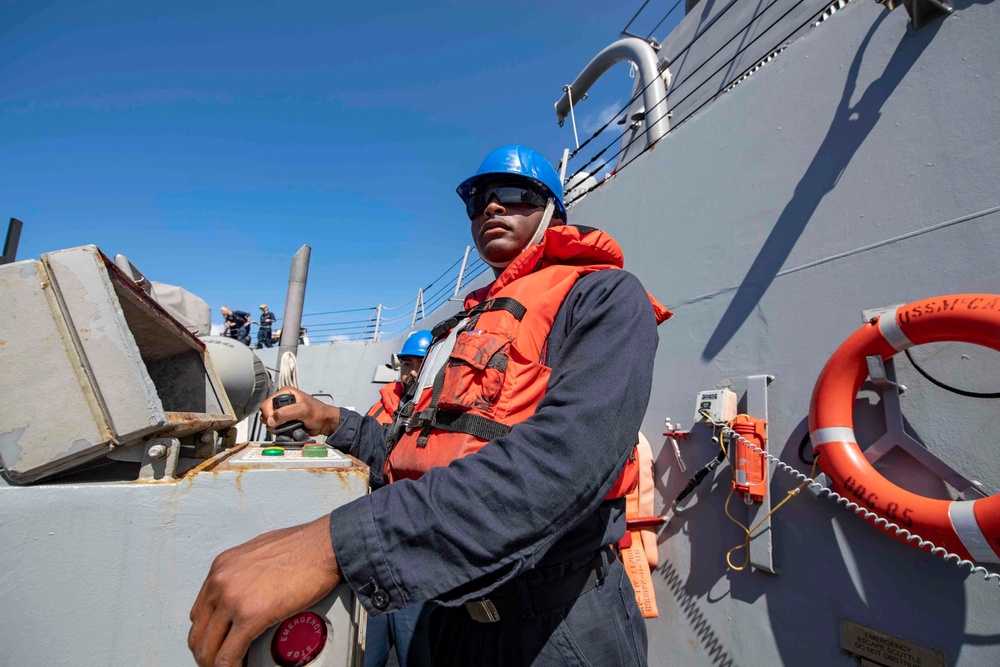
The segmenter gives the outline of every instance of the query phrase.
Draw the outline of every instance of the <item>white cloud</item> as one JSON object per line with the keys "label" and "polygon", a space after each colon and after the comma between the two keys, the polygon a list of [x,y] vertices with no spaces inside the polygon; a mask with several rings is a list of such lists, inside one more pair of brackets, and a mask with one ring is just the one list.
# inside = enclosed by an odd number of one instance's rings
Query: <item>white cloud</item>
{"label": "white cloud", "polygon": [[[620,100],[616,100],[608,104],[595,114],[590,114],[582,119],[579,128],[580,132],[588,137],[606,123],[614,118],[616,113],[622,109],[624,102]],[[581,136],[581,142],[587,137]]]}

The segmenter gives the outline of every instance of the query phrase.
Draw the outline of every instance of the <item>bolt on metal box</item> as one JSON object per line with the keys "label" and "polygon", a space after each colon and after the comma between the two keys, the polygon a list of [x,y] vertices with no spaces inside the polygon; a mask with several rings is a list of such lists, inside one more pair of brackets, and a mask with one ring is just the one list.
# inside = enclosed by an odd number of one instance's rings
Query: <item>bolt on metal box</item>
{"label": "bolt on metal box", "polygon": [[0,366],[5,380],[0,384],[0,460],[9,479],[17,483],[33,482],[104,456],[115,447],[133,445],[152,437],[179,437],[231,426],[237,420],[203,344],[134,283],[93,245],[43,254],[40,261],[28,260],[0,266],[0,309],[8,317],[0,336]]}

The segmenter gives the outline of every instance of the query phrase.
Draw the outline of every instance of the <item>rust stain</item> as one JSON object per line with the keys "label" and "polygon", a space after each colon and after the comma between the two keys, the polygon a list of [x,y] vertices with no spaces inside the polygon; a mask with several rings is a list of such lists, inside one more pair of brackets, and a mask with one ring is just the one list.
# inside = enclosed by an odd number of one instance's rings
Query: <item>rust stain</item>
{"label": "rust stain", "polygon": [[80,331],[80,333],[84,334],[89,333],[90,330],[86,328],[82,328],[78,330]]}
{"label": "rust stain", "polygon": [[306,468],[307,472],[315,474],[334,474],[343,487],[347,489],[351,489],[354,481],[358,474],[362,474],[362,478],[365,489],[370,491],[369,486],[369,480],[368,467],[362,464],[358,463],[348,467],[330,468]]}
{"label": "rust stain", "polygon": [[137,479],[130,482],[128,484],[137,485],[172,485],[177,484],[180,480],[180,478],[174,478],[172,479]]}
{"label": "rust stain", "polygon": [[239,493],[243,493],[242,484],[242,477],[244,473],[244,469],[237,472],[235,480],[235,485]]}
{"label": "rust stain", "polygon": [[170,315],[159,303],[152,299],[103,253],[98,251],[103,266],[99,265],[99,270],[107,272],[119,286],[131,293],[131,297],[146,311],[184,337],[190,343],[195,345],[198,350],[205,351],[205,345],[191,332]]}
{"label": "rust stain", "polygon": [[219,471],[218,467],[229,458],[246,447],[246,443],[233,447],[214,457],[206,460],[194,467],[184,473],[184,477],[192,478],[199,473],[204,472],[211,472],[217,475]]}
{"label": "rust stain", "polygon": [[0,340],[0,345],[4,345],[8,342],[7,341],[3,340]]}
{"label": "rust stain", "polygon": [[166,413],[168,425],[160,431],[160,435],[170,435],[176,437],[195,434],[207,429],[219,430],[230,427],[236,423],[236,419],[225,415],[206,413],[184,412],[176,412],[172,411]]}

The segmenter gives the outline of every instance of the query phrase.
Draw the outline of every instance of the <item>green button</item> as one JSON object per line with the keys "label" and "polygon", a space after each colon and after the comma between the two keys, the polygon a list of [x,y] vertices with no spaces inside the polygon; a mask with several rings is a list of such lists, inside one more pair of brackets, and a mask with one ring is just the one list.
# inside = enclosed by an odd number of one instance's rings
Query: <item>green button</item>
{"label": "green button", "polygon": [[283,447],[269,447],[263,449],[261,453],[264,456],[284,456],[285,451]]}
{"label": "green button", "polygon": [[328,455],[326,445],[306,445],[302,451],[302,456],[312,458],[327,457]]}

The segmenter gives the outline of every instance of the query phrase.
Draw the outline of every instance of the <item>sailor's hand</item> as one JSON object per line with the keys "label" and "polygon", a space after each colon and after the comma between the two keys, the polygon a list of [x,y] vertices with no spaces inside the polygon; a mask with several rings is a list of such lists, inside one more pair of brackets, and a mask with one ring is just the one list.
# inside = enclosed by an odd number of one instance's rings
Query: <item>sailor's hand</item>
{"label": "sailor's hand", "polygon": [[[328,405],[293,387],[285,386],[266,399],[261,406],[262,417],[268,428],[273,431],[277,427],[290,421],[297,420],[301,421],[310,435],[330,435],[338,429],[340,424],[340,408]],[[293,394],[296,399],[295,403],[274,410],[272,406],[272,399],[277,395],[287,393]]]}
{"label": "sailor's hand", "polygon": [[192,624],[187,643],[200,667],[238,667],[251,642],[268,628],[319,601],[339,583],[341,575],[329,534],[329,517],[323,517],[310,523],[266,533],[246,543],[223,552],[214,561],[190,614]]}

